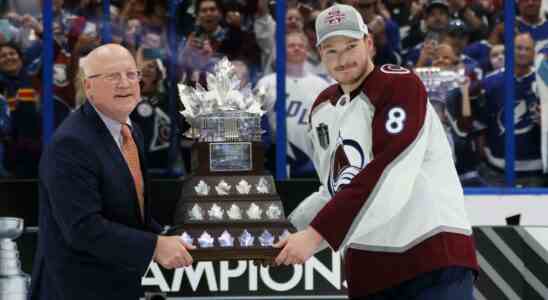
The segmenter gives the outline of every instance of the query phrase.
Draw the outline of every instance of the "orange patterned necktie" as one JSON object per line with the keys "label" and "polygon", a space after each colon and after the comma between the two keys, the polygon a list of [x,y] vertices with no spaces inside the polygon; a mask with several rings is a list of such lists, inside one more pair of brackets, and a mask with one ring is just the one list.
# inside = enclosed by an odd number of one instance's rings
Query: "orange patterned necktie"
{"label": "orange patterned necktie", "polygon": [[143,185],[143,181],[142,170],[141,172],[138,150],[128,125],[123,124],[121,132],[123,138],[122,151],[124,157],[128,165],[130,171],[133,178],[137,195],[139,207],[141,214],[141,218],[144,218],[144,202]]}

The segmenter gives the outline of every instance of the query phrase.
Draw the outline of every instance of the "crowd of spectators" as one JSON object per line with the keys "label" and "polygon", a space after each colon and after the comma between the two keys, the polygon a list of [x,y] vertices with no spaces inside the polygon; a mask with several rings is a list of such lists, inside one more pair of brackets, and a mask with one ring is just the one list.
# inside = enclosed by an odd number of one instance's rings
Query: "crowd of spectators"
{"label": "crowd of spectators", "polygon": [[[412,69],[429,67],[462,72],[466,78],[441,101],[443,105],[437,110],[447,129],[459,175],[467,186],[504,186],[504,30],[515,30],[515,92],[514,121],[516,141],[515,165],[517,184],[525,186],[546,186],[548,178],[545,174],[541,146],[541,95],[536,86],[547,84],[548,74],[535,73],[548,61],[548,31],[547,10],[539,0],[516,0],[516,28],[504,28],[504,9],[502,0],[341,0],[337,2],[357,7],[367,25],[375,45],[374,64],[398,64]],[[270,95],[266,126],[273,142],[275,134],[274,106],[275,100],[276,46],[275,31],[276,27],[275,0],[212,0],[174,1],[176,8],[172,12],[167,1],[141,0],[111,0],[109,30],[113,42],[122,44],[134,54],[142,75],[142,100],[131,117],[142,127],[146,138],[148,160],[154,174],[161,176],[178,176],[188,170],[187,142],[178,135],[173,139],[172,123],[185,123],[170,112],[168,92],[178,82],[206,85],[206,74],[224,56],[233,61],[244,83],[264,87]],[[42,146],[41,131],[42,117],[41,108],[42,34],[41,0],[0,0],[0,177],[35,178]],[[322,66],[315,45],[315,17],[335,0],[287,0],[285,24],[287,35],[287,129],[294,137],[288,140],[289,169],[302,169],[309,149],[303,143],[309,107],[322,87],[334,83]],[[102,0],[53,0],[53,23],[54,51],[53,71],[54,119],[56,127],[71,112],[85,101],[80,82],[79,59],[103,41]],[[312,176],[313,172],[294,172],[292,176]],[[175,23],[173,35],[168,32],[170,20]],[[168,76],[169,63],[174,63],[172,78]]]}

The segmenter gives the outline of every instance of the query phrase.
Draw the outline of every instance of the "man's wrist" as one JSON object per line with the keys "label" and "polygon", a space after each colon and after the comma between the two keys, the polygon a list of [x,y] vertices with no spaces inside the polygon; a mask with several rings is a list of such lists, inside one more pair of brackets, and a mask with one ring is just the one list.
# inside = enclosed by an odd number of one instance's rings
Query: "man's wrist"
{"label": "man's wrist", "polygon": [[319,245],[322,242],[323,238],[321,234],[314,228],[312,226],[308,226],[306,230],[307,230],[315,245]]}
{"label": "man's wrist", "polygon": [[153,260],[156,261],[156,258],[158,250],[159,244],[161,237],[162,236],[158,235],[156,237],[155,247],[154,245],[154,251],[152,257]]}

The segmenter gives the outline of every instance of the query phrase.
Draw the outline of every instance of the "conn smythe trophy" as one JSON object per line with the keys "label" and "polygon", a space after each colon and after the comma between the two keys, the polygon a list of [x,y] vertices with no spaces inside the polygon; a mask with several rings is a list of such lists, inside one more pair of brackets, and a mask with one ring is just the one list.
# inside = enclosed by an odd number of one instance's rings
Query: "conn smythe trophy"
{"label": "conn smythe trophy", "polygon": [[183,240],[198,248],[190,253],[197,260],[251,259],[263,261],[272,261],[280,250],[271,246],[290,233],[292,227],[285,218],[283,206],[275,188],[275,183],[271,175],[264,170],[264,150],[261,138],[260,118],[265,113],[261,108],[263,99],[253,94],[249,86],[239,90],[240,82],[231,63],[225,58],[215,66],[214,73],[207,75],[208,91],[197,83],[196,89],[179,84],[179,93],[185,109],[182,113],[192,127],[187,134],[195,141],[192,148],[192,167],[193,175],[184,181],[181,198],[175,208],[174,233],[180,235]]}

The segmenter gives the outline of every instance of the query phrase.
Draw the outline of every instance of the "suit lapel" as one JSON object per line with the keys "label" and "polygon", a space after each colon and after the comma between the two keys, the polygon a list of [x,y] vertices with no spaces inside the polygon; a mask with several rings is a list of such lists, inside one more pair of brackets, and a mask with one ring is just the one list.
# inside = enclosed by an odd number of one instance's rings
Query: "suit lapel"
{"label": "suit lapel", "polygon": [[[102,143],[106,149],[109,155],[113,159],[113,163],[117,170],[121,171],[122,178],[130,188],[133,201],[130,204],[138,223],[143,223],[140,214],[138,203],[136,190],[132,175],[120,149],[118,147],[112,135],[98,114],[88,101],[83,106],[82,110],[84,114],[93,124],[95,129],[97,127],[97,132]],[[141,151],[139,148],[139,155],[141,158]]]}

